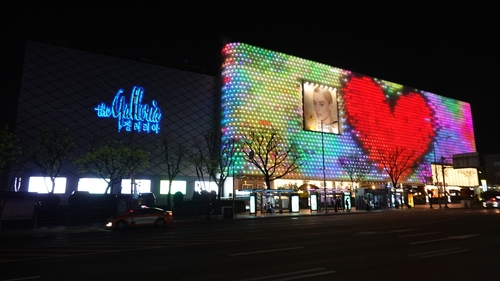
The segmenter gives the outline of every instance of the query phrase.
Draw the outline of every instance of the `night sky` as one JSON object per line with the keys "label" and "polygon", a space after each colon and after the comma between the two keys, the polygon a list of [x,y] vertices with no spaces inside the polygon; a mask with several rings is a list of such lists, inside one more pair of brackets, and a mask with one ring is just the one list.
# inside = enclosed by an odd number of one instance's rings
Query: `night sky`
{"label": "night sky", "polygon": [[[216,76],[220,68],[220,48],[225,40],[241,42],[364,74],[470,103],[472,110],[477,150],[481,156],[500,153],[500,143],[496,138],[500,121],[500,92],[497,87],[500,75],[499,4],[469,4],[464,1],[449,2],[453,5],[437,4],[410,4],[390,1],[390,4],[361,3],[339,4],[315,4],[311,1],[298,2],[282,1],[278,4],[241,4],[237,1],[216,5],[185,0],[180,4],[163,3],[159,4],[136,4],[125,1],[109,4],[97,4],[87,1],[54,1],[47,5],[39,1],[11,1],[16,3],[2,4],[2,11],[7,14],[1,20],[0,82],[3,86],[2,98],[12,103],[19,90],[23,45],[25,39],[66,46],[79,49],[123,57],[140,57],[151,61],[205,72]],[[15,107],[7,107],[2,112],[2,122],[14,114]]]}

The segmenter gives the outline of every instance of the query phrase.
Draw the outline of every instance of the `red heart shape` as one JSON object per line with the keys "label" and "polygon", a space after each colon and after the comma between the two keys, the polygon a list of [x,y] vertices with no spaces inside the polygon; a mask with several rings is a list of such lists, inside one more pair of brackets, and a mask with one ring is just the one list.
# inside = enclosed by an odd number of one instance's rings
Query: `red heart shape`
{"label": "red heart shape", "polygon": [[433,125],[432,111],[427,104],[426,100],[421,94],[412,92],[401,95],[392,107],[381,86],[377,84],[369,77],[353,77],[345,86],[343,90],[346,109],[346,117],[361,145],[367,151],[369,159],[381,166],[381,154],[390,155],[397,148],[415,152],[411,160],[412,164],[416,164],[425,154],[429,149],[435,135]]}

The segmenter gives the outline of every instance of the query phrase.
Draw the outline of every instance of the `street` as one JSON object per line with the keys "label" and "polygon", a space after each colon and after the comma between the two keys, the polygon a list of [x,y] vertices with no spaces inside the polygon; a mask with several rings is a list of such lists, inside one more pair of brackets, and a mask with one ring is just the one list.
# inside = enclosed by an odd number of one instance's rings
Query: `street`
{"label": "street", "polygon": [[223,280],[448,280],[455,279],[485,280],[494,278],[500,258],[500,243],[498,233],[500,229],[500,211],[494,210],[464,208],[444,210],[392,210],[351,214],[287,217],[277,216],[267,219],[224,220],[177,224],[169,228],[158,228],[126,229],[122,231],[99,229],[77,232],[59,232],[9,235],[1,234],[0,247],[0,280]]}

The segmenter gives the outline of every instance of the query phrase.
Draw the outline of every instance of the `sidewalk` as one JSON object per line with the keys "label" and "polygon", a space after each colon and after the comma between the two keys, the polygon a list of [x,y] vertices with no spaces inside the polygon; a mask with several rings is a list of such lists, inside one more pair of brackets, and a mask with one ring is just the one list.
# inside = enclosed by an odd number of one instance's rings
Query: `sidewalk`
{"label": "sidewalk", "polygon": [[[206,223],[209,222],[229,222],[233,220],[254,219],[289,218],[289,217],[312,216],[339,215],[369,214],[370,213],[378,213],[398,211],[400,212],[413,211],[436,211],[454,209],[463,209],[462,204],[448,204],[448,209],[444,208],[445,204],[441,204],[441,210],[438,205],[433,204],[433,209],[428,205],[415,205],[415,208],[398,208],[366,211],[353,208],[349,212],[342,210],[335,211],[334,209],[329,209],[327,213],[312,211],[309,209],[302,209],[297,213],[293,213],[286,211],[280,214],[278,209],[275,214],[263,214],[259,211],[255,214],[249,214],[249,212],[239,213],[235,214],[234,218],[225,218],[220,214],[217,215],[211,214],[209,219],[204,215],[198,215],[174,216],[174,224]],[[90,223],[67,226],[63,225],[41,226],[34,228],[32,223],[23,221],[20,225],[12,222],[3,221],[0,236],[4,235],[31,234],[36,234],[50,232],[75,232],[98,231],[105,230],[104,222],[100,223]],[[467,209],[471,209],[469,206]]]}
{"label": "sidewalk", "polygon": [[[367,211],[363,209],[352,208],[349,212],[342,210],[335,211],[334,209],[328,209],[328,213],[313,211],[309,209],[302,209],[297,213],[292,213],[288,211],[284,211],[280,214],[278,209],[274,214],[263,214],[259,211],[255,214],[250,214],[249,212],[239,213],[235,214],[234,219],[265,219],[269,218],[292,217],[305,216],[338,215],[363,214],[374,212],[399,211],[430,210],[446,210],[444,204],[441,204],[441,209],[440,209],[438,204],[433,204],[432,209],[431,209],[429,204],[417,205],[413,208],[390,208]],[[205,222],[208,220],[206,215],[190,216],[181,216],[176,218],[174,214],[174,222],[192,222],[196,221],[201,222],[201,221]],[[224,220],[228,221],[233,218],[224,218],[224,216],[220,214],[216,215],[210,215],[210,220]],[[463,209],[462,205],[458,203],[448,203],[448,209]]]}

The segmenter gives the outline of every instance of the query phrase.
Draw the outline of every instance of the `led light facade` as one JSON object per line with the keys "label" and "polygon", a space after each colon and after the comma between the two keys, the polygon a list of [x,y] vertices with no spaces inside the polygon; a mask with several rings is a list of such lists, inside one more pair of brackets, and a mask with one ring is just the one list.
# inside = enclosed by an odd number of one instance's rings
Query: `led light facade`
{"label": "led light facade", "polygon": [[[229,43],[223,48],[222,83],[222,130],[227,138],[242,139],[249,131],[270,128],[277,129],[288,142],[298,144],[301,149],[301,169],[288,175],[289,179],[323,179],[322,137],[324,142],[326,176],[328,180],[350,181],[338,162],[339,157],[355,155],[374,163],[371,172],[365,176],[367,181],[388,181],[388,175],[382,169],[380,155],[397,147],[415,152],[411,161],[418,166],[402,180],[408,183],[423,183],[422,179],[431,177],[430,163],[442,156],[451,161],[453,154],[474,152],[476,148],[470,107],[468,103],[323,64],[241,43]],[[335,91],[338,131],[332,134],[316,129],[307,124],[312,116],[305,89],[309,85],[327,87]],[[239,175],[260,175],[259,171],[239,157],[235,165]]]}

